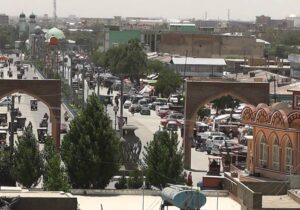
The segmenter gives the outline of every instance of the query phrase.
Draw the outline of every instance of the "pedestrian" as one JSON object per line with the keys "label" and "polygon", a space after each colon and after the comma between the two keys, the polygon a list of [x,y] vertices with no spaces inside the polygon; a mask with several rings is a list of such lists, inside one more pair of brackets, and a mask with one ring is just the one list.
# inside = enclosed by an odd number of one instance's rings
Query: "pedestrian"
{"label": "pedestrian", "polygon": [[192,175],[192,174],[190,171],[187,179],[187,185],[189,186],[193,186]]}

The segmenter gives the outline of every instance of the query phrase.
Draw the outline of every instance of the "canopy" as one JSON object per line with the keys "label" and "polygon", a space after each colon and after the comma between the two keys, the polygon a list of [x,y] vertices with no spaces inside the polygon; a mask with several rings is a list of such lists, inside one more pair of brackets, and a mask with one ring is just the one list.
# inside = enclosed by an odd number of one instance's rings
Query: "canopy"
{"label": "canopy", "polygon": [[148,94],[152,92],[154,88],[154,87],[149,85],[145,85],[143,89],[138,93],[142,94],[146,94],[144,93]]}
{"label": "canopy", "polygon": [[4,56],[5,55],[0,55],[0,61],[4,61],[8,60],[8,57]]}

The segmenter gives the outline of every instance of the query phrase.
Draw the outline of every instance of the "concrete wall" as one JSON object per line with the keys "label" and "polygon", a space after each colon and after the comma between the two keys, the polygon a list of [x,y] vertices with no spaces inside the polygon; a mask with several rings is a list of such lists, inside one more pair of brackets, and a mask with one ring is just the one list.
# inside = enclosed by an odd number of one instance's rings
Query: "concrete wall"
{"label": "concrete wall", "polygon": [[287,194],[288,184],[287,182],[277,182],[271,181],[273,182],[243,182],[243,184],[247,186],[249,188],[254,192],[259,192],[263,194],[264,195],[282,195]]}
{"label": "concrete wall", "polygon": [[252,191],[252,190],[242,183],[238,183],[237,186],[237,195],[243,205],[247,207],[249,209],[260,209],[262,206],[262,193]]}
{"label": "concrete wall", "polygon": [[21,197],[19,202],[16,206],[15,210],[64,210],[77,210],[77,198],[55,198],[37,197]]}

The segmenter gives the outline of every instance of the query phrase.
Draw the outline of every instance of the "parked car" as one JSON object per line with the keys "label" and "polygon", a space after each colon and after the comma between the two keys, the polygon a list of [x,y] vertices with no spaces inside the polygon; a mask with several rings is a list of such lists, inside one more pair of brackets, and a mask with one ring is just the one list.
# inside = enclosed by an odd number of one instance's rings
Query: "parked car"
{"label": "parked car", "polygon": [[225,136],[223,137],[227,136],[222,132],[212,131],[206,131],[208,132],[199,133],[201,137],[201,139],[205,139],[205,140],[210,136]]}
{"label": "parked car", "polygon": [[5,98],[0,101],[0,106],[6,106],[11,104],[12,103],[12,99],[9,97]]}
{"label": "parked car", "polygon": [[168,122],[166,126],[167,130],[173,131],[177,131],[178,129],[178,125],[176,120],[172,120],[168,121]]}
{"label": "parked car", "polygon": [[229,140],[228,137],[224,136],[209,136],[206,140],[206,150],[208,154],[210,154],[213,146],[215,144],[221,144],[225,141],[228,141]]}
{"label": "parked car", "polygon": [[130,100],[126,100],[124,103],[124,109],[129,109],[130,105],[131,107],[132,102]]}
{"label": "parked car", "polygon": [[144,106],[141,108],[140,114],[143,115],[151,115],[151,112],[149,108],[150,107]]}
{"label": "parked car", "polygon": [[178,102],[178,95],[174,94],[171,94],[168,100],[170,103],[177,104]]}

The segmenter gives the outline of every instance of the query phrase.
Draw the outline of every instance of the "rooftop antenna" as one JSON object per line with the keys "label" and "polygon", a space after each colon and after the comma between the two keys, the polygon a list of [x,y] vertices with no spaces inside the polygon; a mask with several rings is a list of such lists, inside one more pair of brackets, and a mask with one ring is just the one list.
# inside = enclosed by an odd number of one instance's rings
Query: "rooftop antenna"
{"label": "rooftop antenna", "polygon": [[55,26],[56,24],[57,19],[56,10],[56,0],[53,0],[53,20]]}
{"label": "rooftop antenna", "polygon": [[205,11],[205,20],[207,20],[207,11]]}

